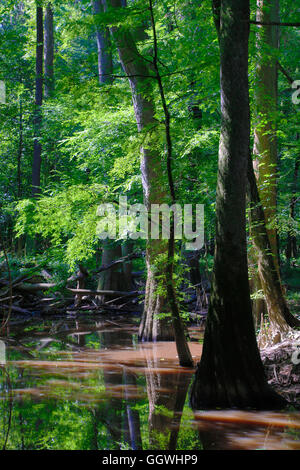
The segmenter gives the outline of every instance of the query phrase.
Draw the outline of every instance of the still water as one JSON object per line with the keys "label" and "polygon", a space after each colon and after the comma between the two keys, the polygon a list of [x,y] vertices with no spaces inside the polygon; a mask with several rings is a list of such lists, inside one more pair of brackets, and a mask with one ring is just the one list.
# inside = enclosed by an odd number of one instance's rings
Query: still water
{"label": "still water", "polygon": [[[283,413],[265,413],[234,411],[193,412],[189,405],[189,389],[195,371],[179,367],[174,343],[138,344],[137,339],[137,322],[119,317],[85,318],[58,318],[50,320],[35,320],[16,322],[10,325],[9,337],[6,341],[6,365],[0,369],[0,446],[9,449],[83,449],[111,450],[116,449],[196,450],[207,449],[291,449],[300,449],[300,414],[295,412]],[[190,329],[190,346],[195,362],[200,359],[202,330],[196,327]]]}

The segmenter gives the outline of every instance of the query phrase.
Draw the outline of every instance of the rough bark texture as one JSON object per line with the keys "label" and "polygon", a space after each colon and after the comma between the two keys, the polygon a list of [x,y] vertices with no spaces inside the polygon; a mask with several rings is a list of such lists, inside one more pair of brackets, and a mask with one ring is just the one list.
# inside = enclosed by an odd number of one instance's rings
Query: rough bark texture
{"label": "rough bark texture", "polygon": [[283,336],[289,333],[289,327],[293,327],[300,326],[300,322],[291,314],[285,299],[277,269],[276,269],[268,235],[266,227],[264,211],[261,204],[253,168],[252,161],[249,154],[248,175],[249,189],[251,204],[249,215],[250,218],[251,234],[257,257],[259,275],[265,298],[269,315],[269,325],[268,330],[261,330],[259,338],[260,347],[270,343],[273,344],[280,342]]}
{"label": "rough bark texture", "polygon": [[40,140],[41,122],[41,109],[43,98],[43,8],[38,6],[36,9],[36,72],[35,99],[34,129],[34,147],[32,171],[32,195],[35,196],[39,193],[40,189],[41,152],[42,148]]}
{"label": "rough bark texture", "polygon": [[54,41],[53,18],[53,12],[51,3],[48,3],[45,14],[44,29],[44,52],[45,74],[45,98],[51,97],[54,87]]}
{"label": "rough bark texture", "polygon": [[[256,113],[257,124],[255,128],[254,139],[254,153],[257,157],[255,163],[255,167],[258,183],[259,194],[263,205],[267,225],[274,222],[276,217],[277,193],[277,148],[276,125],[275,117],[277,102],[277,59],[273,51],[278,48],[278,26],[258,26],[257,43],[259,54],[256,70],[256,91],[255,95]],[[279,10],[279,4],[278,0],[257,0],[257,21],[270,23],[269,22],[278,20]],[[279,273],[279,263],[277,237],[276,229],[268,226],[268,234],[276,268]]]}
{"label": "rough bark texture", "polygon": [[221,107],[222,121],[220,141],[216,207],[216,242],[212,294],[205,332],[202,357],[197,369],[191,393],[191,404],[194,409],[222,407],[220,408],[273,408],[282,407],[285,402],[268,387],[257,345],[251,309],[248,275],[246,244],[245,209],[246,182],[249,150],[250,121],[248,87],[248,46],[249,24],[249,0],[223,0],[219,3],[220,9],[219,34],[221,69]]}
{"label": "rough bark texture", "polygon": [[[113,79],[112,75],[113,71],[113,64],[111,48],[111,44],[109,28],[96,25],[96,35],[98,55],[98,75],[100,84],[108,84],[112,83]],[[97,15],[103,12],[105,4],[103,0],[94,0],[93,2],[94,14]]]}
{"label": "rough bark texture", "polygon": [[[257,43],[260,53],[256,71],[257,78],[255,99],[257,123],[254,136],[254,153],[257,157],[253,164],[256,171],[258,194],[256,194],[255,181],[251,181],[253,173],[250,169],[249,178],[252,204],[258,207],[253,207],[250,213],[251,221],[251,230],[256,251],[258,268],[258,273],[264,294],[267,308],[270,326],[268,330],[261,331],[259,341],[261,346],[266,342],[275,344],[281,340],[281,336],[286,334],[290,327],[299,326],[299,321],[291,315],[285,299],[280,278],[279,261],[276,229],[268,227],[276,217],[277,155],[277,146],[275,117],[277,102],[277,59],[273,51],[278,48],[278,28],[274,26],[260,26],[257,38]],[[257,0],[257,21],[269,23],[277,20],[279,15],[279,1]]]}
{"label": "rough bark texture", "polygon": [[[157,142],[157,131],[158,123],[155,118],[155,108],[152,96],[152,90],[154,83],[154,76],[150,68],[140,55],[132,35],[120,27],[111,29],[117,45],[121,64],[123,69],[127,76],[130,84],[138,131],[147,134],[147,146],[141,147],[141,170],[145,204],[148,210],[153,203],[161,204],[166,201],[167,190],[162,181],[163,167],[159,153],[156,148]],[[168,319],[161,320],[157,319],[157,315],[167,311],[166,296],[158,292],[158,278],[162,271],[157,264],[157,257],[167,252],[167,244],[158,239],[147,243],[147,252],[146,256],[147,268],[147,278],[144,310],[139,331],[139,339],[143,341],[168,340],[174,340],[173,330]],[[120,8],[122,2],[118,0],[110,0],[109,4],[113,8]]]}

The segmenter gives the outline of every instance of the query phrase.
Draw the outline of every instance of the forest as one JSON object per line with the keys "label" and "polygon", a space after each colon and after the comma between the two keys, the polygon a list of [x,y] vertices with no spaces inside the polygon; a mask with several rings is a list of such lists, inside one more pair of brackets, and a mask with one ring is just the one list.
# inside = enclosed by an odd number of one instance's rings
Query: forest
{"label": "forest", "polygon": [[1,0],[0,9],[0,447],[4,450],[89,450],[109,451],[300,450],[300,309],[299,124],[300,96],[299,7],[290,0]]}

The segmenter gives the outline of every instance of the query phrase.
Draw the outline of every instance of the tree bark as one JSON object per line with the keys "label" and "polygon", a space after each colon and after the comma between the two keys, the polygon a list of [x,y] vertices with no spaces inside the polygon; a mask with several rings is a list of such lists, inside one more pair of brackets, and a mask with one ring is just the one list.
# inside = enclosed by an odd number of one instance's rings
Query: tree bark
{"label": "tree bark", "polygon": [[45,29],[44,34],[44,52],[45,74],[45,98],[51,97],[53,92],[54,86],[54,40],[53,17],[53,12],[52,5],[49,1],[46,8],[44,26]]}
{"label": "tree bark", "polygon": [[[279,260],[278,253],[277,232],[275,228],[268,226],[275,223],[276,218],[277,196],[277,147],[276,124],[275,116],[277,105],[277,59],[274,52],[278,47],[279,38],[277,26],[260,26],[257,35],[258,61],[256,69],[256,90],[255,94],[256,114],[257,123],[255,128],[254,137],[254,153],[257,157],[255,163],[255,167],[258,183],[259,194],[264,209],[267,226],[268,234],[276,268],[279,273]],[[279,4],[278,0],[257,0],[257,21],[266,22],[274,21],[278,18],[279,12]]]}
{"label": "tree bark", "polygon": [[[277,145],[275,116],[277,105],[277,59],[273,52],[278,48],[278,27],[269,25],[260,27],[257,40],[258,47],[261,52],[256,71],[257,79],[257,84],[255,97],[257,121],[254,138],[254,153],[257,157],[254,163],[257,179],[257,188],[250,168],[248,169],[252,206],[250,213],[251,223],[251,231],[256,251],[258,267],[258,273],[264,293],[269,318],[270,326],[267,331],[260,333],[259,342],[261,346],[267,341],[272,344],[280,341],[282,336],[288,332],[290,327],[299,326],[299,322],[290,312],[283,293],[280,277],[277,235],[277,230],[268,226],[276,219],[277,179]],[[267,23],[277,19],[279,15],[279,7],[278,0],[274,2],[267,0],[257,0],[257,20]]]}
{"label": "tree bark", "polygon": [[[100,26],[96,24],[96,37],[98,53],[98,76],[100,84],[109,84],[113,82],[113,76],[112,78],[113,68],[113,63],[112,56],[110,35],[109,28]],[[104,11],[104,4],[103,0],[94,0],[93,2],[94,14],[97,15]]]}
{"label": "tree bark", "polygon": [[20,95],[19,102],[19,145],[18,149],[17,166],[17,198],[20,199],[21,197],[21,165],[23,150],[23,113],[22,98]]}
{"label": "tree bark", "polygon": [[[296,212],[297,196],[297,187],[299,168],[300,163],[300,159],[299,154],[296,159],[293,178],[292,189],[292,197],[290,203],[290,215],[291,219],[295,219]],[[296,237],[293,233],[289,232],[288,234],[286,252],[286,256],[289,261],[292,258],[297,258],[297,241]],[[297,133],[297,141],[299,137]]]}
{"label": "tree bark", "polygon": [[250,219],[250,229],[251,235],[257,256],[259,276],[264,293],[268,312],[270,325],[267,331],[260,331],[259,342],[262,347],[268,343],[275,344],[281,341],[282,337],[289,332],[289,327],[296,327],[300,326],[300,322],[291,314],[285,299],[278,272],[275,266],[273,254],[271,248],[265,221],[265,216],[260,199],[255,177],[251,158],[249,153],[248,176],[250,201],[251,201],[249,217]]}
{"label": "tree bark", "polygon": [[215,11],[219,6],[220,20],[215,22],[219,28],[221,92],[221,113],[222,117],[219,156],[216,207],[216,241],[212,293],[205,332],[202,357],[197,369],[191,393],[191,404],[194,409],[213,408],[217,407],[226,408],[271,408],[282,407],[285,401],[269,388],[257,346],[251,308],[248,275],[246,241],[245,206],[246,184],[250,139],[250,121],[248,75],[248,45],[250,9],[248,0],[223,0],[214,3]]}
{"label": "tree bark", "polygon": [[[163,168],[159,153],[156,148],[158,123],[155,118],[155,107],[152,92],[155,77],[150,69],[139,53],[132,35],[126,30],[121,27],[111,29],[117,46],[122,67],[128,78],[132,93],[132,97],[138,130],[141,133],[147,134],[147,145],[141,146],[141,167],[144,201],[149,212],[152,204],[159,204],[167,202],[167,184],[162,180]],[[167,254],[168,246],[166,242],[161,240],[152,240],[147,242],[146,262],[147,266],[147,277],[144,310],[139,331],[139,337],[140,341],[174,340],[174,332],[169,319],[158,319],[157,315],[167,310],[166,295],[159,292],[159,278],[163,271],[163,266],[157,264],[157,258]],[[110,0],[109,4],[113,9],[122,7],[120,0]]]}
{"label": "tree bark", "polygon": [[35,102],[34,125],[34,147],[32,171],[32,193],[33,197],[37,196],[40,191],[41,154],[42,150],[40,139],[42,117],[41,112],[43,97],[43,8],[37,5],[36,12],[36,68],[35,91]]}

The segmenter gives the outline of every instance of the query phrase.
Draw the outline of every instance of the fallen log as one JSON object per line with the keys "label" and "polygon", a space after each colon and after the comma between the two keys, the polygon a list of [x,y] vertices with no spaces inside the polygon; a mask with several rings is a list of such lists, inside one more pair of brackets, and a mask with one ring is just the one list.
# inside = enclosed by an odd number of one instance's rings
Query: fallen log
{"label": "fallen log", "polygon": [[0,307],[1,309],[5,308],[7,309],[11,309],[12,311],[16,311],[16,312],[28,315],[33,315],[31,314],[33,313],[28,310],[13,305],[11,306],[4,304],[3,303]]}
{"label": "fallen log", "polygon": [[103,295],[115,297],[134,297],[144,293],[142,291],[138,291],[126,292],[122,291],[102,290],[95,290],[95,291],[87,289],[76,289],[68,288],[67,290],[75,294],[87,295],[94,296]]}
{"label": "fallen log", "polygon": [[22,283],[15,286],[14,287],[15,289],[27,292],[35,292],[43,290],[47,290],[51,288],[53,288],[57,286],[57,284],[53,283],[44,283],[28,284]]}

